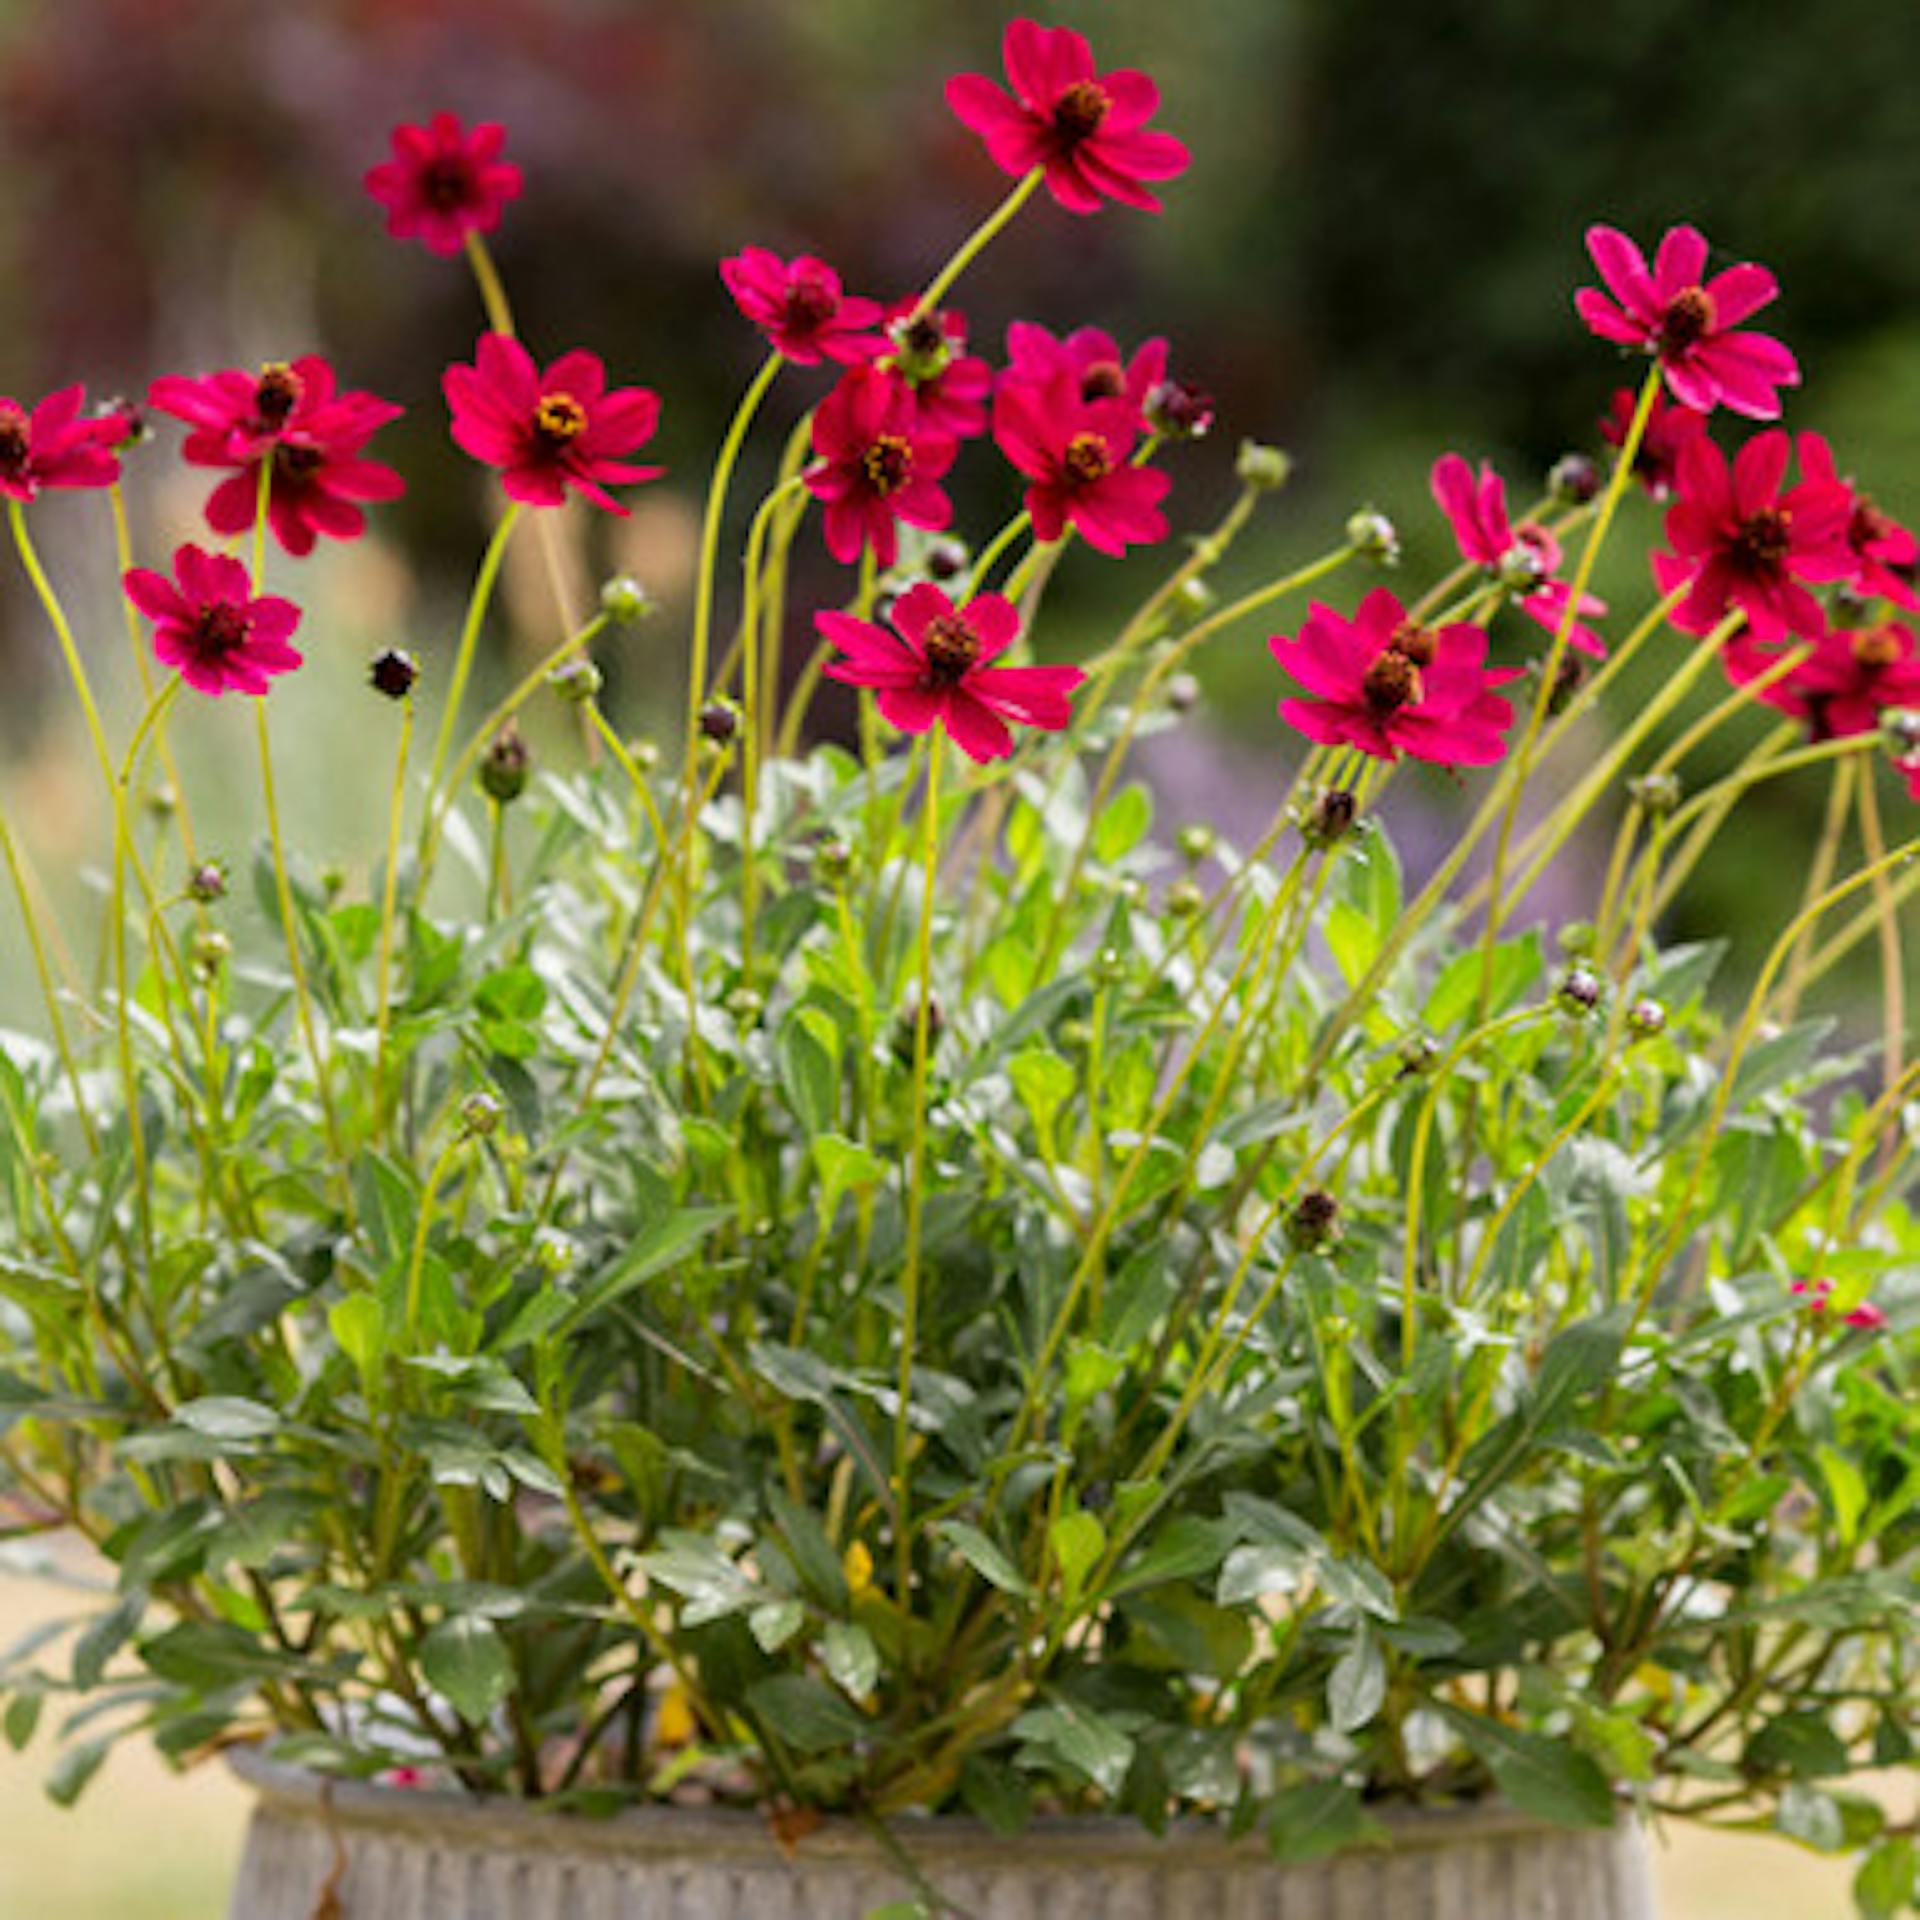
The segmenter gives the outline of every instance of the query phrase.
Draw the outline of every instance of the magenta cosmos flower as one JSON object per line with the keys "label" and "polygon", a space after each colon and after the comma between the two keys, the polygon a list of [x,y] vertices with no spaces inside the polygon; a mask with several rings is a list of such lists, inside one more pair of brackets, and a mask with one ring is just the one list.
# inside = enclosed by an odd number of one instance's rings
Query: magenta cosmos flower
{"label": "magenta cosmos flower", "polygon": [[911,388],[883,369],[867,366],[849,369],[815,414],[812,437],[816,460],[803,475],[807,487],[823,504],[823,532],[829,552],[842,563],[854,563],[869,546],[882,570],[892,566],[897,556],[897,527],[900,521],[932,532],[946,528],[952,520],[952,503],[939,483],[955,461],[958,445],[949,437],[928,431],[920,422]]}
{"label": "magenta cosmos flower", "polygon": [[997,446],[1029,482],[1024,500],[1038,541],[1053,542],[1071,525],[1097,550],[1118,557],[1129,545],[1154,543],[1165,537],[1168,526],[1159,506],[1172,484],[1164,472],[1130,463],[1140,429],[1137,407],[1126,397],[1083,399],[1079,381],[1069,373],[1046,380],[1003,380],[996,396],[993,427]]}
{"label": "magenta cosmos flower", "polygon": [[1391,761],[1402,755],[1444,766],[1487,765],[1502,758],[1513,709],[1493,690],[1518,676],[1518,669],[1486,670],[1487,635],[1464,622],[1431,630],[1411,621],[1399,600],[1382,588],[1368,593],[1351,621],[1315,602],[1298,637],[1274,636],[1269,645],[1276,661],[1306,692],[1280,702],[1280,715],[1310,739],[1325,745],[1356,747],[1370,756]]}
{"label": "magenta cosmos flower", "polygon": [[1008,329],[1008,379],[1046,382],[1064,374],[1076,384],[1083,401],[1124,398],[1133,409],[1136,427],[1145,427],[1145,405],[1153,391],[1167,381],[1169,345],[1162,337],[1145,342],[1129,361],[1110,334],[1088,326],[1060,338],[1041,325],[1016,321]]}
{"label": "magenta cosmos flower", "polygon": [[12,398],[0,397],[0,496],[26,505],[45,489],[77,489],[112,485],[120,477],[120,463],[114,450],[122,438],[117,418],[81,418],[85,388],[77,384],[56,390],[29,411]]}
{"label": "magenta cosmos flower", "polygon": [[885,349],[877,330],[883,312],[877,301],[845,294],[838,274],[822,260],[807,255],[785,261],[766,248],[750,247],[720,264],[721,277],[744,317],[757,327],[783,359],[808,366],[827,360],[853,365],[873,358]]}
{"label": "magenta cosmos flower", "polygon": [[262,464],[272,460],[268,513],[271,530],[285,551],[298,558],[310,554],[319,535],[348,540],[365,532],[361,503],[389,501],[404,492],[404,481],[392,468],[363,456],[373,435],[404,410],[365,391],[339,391],[332,368],[320,355],[305,355],[290,363],[270,363],[256,373],[231,368],[203,377],[167,376],[153,382],[148,404],[188,424],[183,456],[191,465],[234,470],[210,495],[204,512],[213,531],[230,537],[252,528],[258,516]]}
{"label": "magenta cosmos flower", "polygon": [[449,257],[461,252],[467,234],[493,231],[506,204],[522,192],[521,169],[500,159],[505,132],[498,123],[480,122],[467,131],[457,116],[441,111],[425,125],[399,125],[390,135],[392,157],[369,170],[363,182],[369,194],[387,208],[387,232],[398,239],[417,239],[437,256]]}
{"label": "magenta cosmos flower", "polygon": [[[1565,559],[1560,543],[1547,528],[1531,522],[1515,528],[1508,518],[1505,483],[1488,461],[1475,473],[1463,456],[1450,452],[1435,462],[1430,481],[1433,497],[1448,520],[1463,559],[1486,570],[1513,593],[1522,611],[1548,634],[1557,637],[1573,596],[1571,586],[1556,577]],[[1576,619],[1568,632],[1571,647],[1598,659],[1606,656],[1605,643],[1583,620],[1605,616],[1608,607],[1595,596],[1583,593]]]}
{"label": "magenta cosmos flower", "polygon": [[1909,610],[1920,610],[1920,595],[1915,592],[1916,569],[1920,569],[1920,544],[1910,530],[1879,508],[1868,495],[1840,477],[1828,442],[1819,434],[1803,433],[1798,440],[1802,472],[1808,479],[1847,487],[1852,504],[1846,536],[1858,567],[1851,584],[1864,596],[1882,598]]}
{"label": "magenta cosmos flower", "polygon": [[1706,635],[1734,609],[1744,612],[1753,641],[1774,646],[1792,633],[1815,639],[1826,629],[1825,612],[1805,584],[1852,579],[1858,566],[1847,536],[1854,502],[1847,487],[1830,479],[1806,478],[1789,490],[1784,487],[1791,451],[1788,433],[1774,429],[1747,441],[1731,465],[1709,436],[1695,438],[1680,455],[1678,498],[1666,515],[1666,533],[1674,552],[1653,555],[1655,577],[1663,594],[1689,588],[1670,620],[1682,631]]}
{"label": "magenta cosmos flower", "polygon": [[1086,677],[1078,668],[1062,666],[997,667],[991,664],[1018,638],[1019,614],[1011,602],[997,594],[980,594],[959,610],[939,588],[923,582],[907,590],[892,606],[891,629],[832,611],[815,616],[820,633],[844,655],[824,667],[826,676],[874,691],[881,715],[904,732],[924,733],[937,722],[972,761],[985,762],[1008,756],[1014,743],[1008,722],[1049,731],[1062,731],[1070,722],[1070,696]]}
{"label": "magenta cosmos flower", "polygon": [[918,299],[910,297],[890,308],[885,329],[891,350],[880,363],[911,389],[919,428],[959,441],[975,437],[985,432],[995,376],[986,360],[967,352],[969,333],[965,317],[951,308],[922,313]]}
{"label": "magenta cosmos flower", "polygon": [[1770,271],[1753,264],[1736,265],[1704,280],[1709,246],[1692,226],[1674,227],[1662,240],[1651,271],[1638,245],[1614,228],[1598,224],[1587,231],[1587,246],[1609,292],[1584,287],[1575,294],[1576,311],[1598,337],[1655,354],[1674,398],[1705,413],[1718,404],[1754,419],[1774,419],[1780,414],[1779,387],[1799,385],[1800,375],[1794,356],[1771,336],[1737,329],[1738,323],[1776,299],[1779,285]]}
{"label": "magenta cosmos flower", "polygon": [[1088,41],[1078,32],[1017,19],[1006,28],[1002,54],[1011,92],[981,75],[963,74],[947,82],[946,97],[956,117],[981,136],[995,165],[1017,178],[1040,168],[1057,203],[1078,214],[1094,213],[1108,198],[1155,213],[1162,205],[1146,184],[1176,178],[1189,165],[1189,150],[1174,137],[1146,127],[1159,105],[1159,90],[1147,75],[1130,69],[1098,74]]}
{"label": "magenta cosmos flower", "polygon": [[[1651,498],[1662,501],[1670,497],[1676,483],[1679,456],[1685,445],[1706,430],[1706,416],[1690,407],[1669,401],[1664,394],[1656,394],[1635,458],[1634,475]],[[1616,449],[1624,446],[1637,408],[1637,395],[1630,389],[1617,389],[1598,425],[1603,439]]]}
{"label": "magenta cosmos flower", "polygon": [[[1855,629],[1831,628],[1821,635],[1812,653],[1785,675],[1760,691],[1763,702],[1805,722],[1811,741],[1857,736],[1877,731],[1884,713],[1905,709],[1920,709],[1920,651],[1913,628],[1901,623],[1885,622]],[[1725,658],[1728,673],[1738,684],[1755,679],[1774,662],[1751,643],[1727,647]]]}
{"label": "magenta cosmos flower", "polygon": [[133,604],[153,622],[156,657],[199,692],[216,697],[228,691],[257,696],[266,693],[272,678],[301,666],[303,656],[287,643],[303,617],[294,602],[275,596],[254,596],[247,568],[238,560],[187,544],[175,551],[173,580],[151,569],[135,568],[124,574],[124,590]]}
{"label": "magenta cosmos flower", "polygon": [[479,340],[475,364],[454,363],[442,377],[456,443],[473,458],[500,470],[505,491],[515,501],[538,507],[560,506],[571,489],[607,511],[624,516],[629,510],[606,493],[606,486],[650,481],[665,469],[633,465],[625,458],[653,438],[661,406],[655,393],[643,388],[608,389],[603,361],[579,349],[563,355],[542,371],[517,339],[491,332]]}

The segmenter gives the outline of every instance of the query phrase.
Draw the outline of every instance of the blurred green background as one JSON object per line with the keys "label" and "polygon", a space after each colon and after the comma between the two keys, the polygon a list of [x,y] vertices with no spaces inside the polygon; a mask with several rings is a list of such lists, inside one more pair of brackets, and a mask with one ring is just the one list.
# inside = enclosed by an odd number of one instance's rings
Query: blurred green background
{"label": "blurred green background", "polygon": [[[274,696],[273,717],[296,839],[313,859],[363,864],[382,805],[391,716],[361,684],[369,651],[400,642],[444,663],[491,502],[483,479],[446,441],[439,368],[470,351],[480,318],[462,267],[389,242],[359,183],[394,123],[442,108],[505,122],[529,183],[496,243],[527,336],[544,355],[586,344],[667,401],[659,453],[672,469],[627,522],[580,525],[582,582],[625,564],[658,592],[667,614],[602,655],[629,723],[644,731],[677,702],[690,558],[710,450],[760,350],[722,293],[714,263],[747,242],[826,254],[856,288],[891,297],[922,283],[1005,186],[940,101],[950,71],[996,68],[1003,8],[938,0],[0,0],[0,391],[29,399],[77,377],[95,394],[142,392],[155,375],[327,350],[346,377],[410,408],[378,445],[411,482],[372,539],[275,572],[308,605],[310,668]],[[1612,388],[1635,377],[1573,319],[1585,224],[1603,217],[1650,238],[1674,219],[1698,221],[1724,255],[1773,265],[1786,291],[1767,317],[1808,373],[1789,419],[1834,434],[1843,466],[1903,518],[1920,512],[1920,253],[1908,241],[1920,163],[1907,77],[1920,66],[1920,8],[1850,0],[1621,0],[1585,7],[1484,0],[1093,0],[1037,10],[1090,31],[1105,64],[1149,67],[1196,159],[1161,221],[1119,210],[1077,221],[1042,202],[959,295],[990,352],[1014,316],[1171,336],[1179,369],[1219,398],[1216,435],[1175,455],[1177,523],[1201,529],[1225,508],[1240,435],[1287,445],[1298,476],[1235,556],[1233,577],[1253,581],[1328,547],[1363,499],[1401,523],[1414,590],[1450,556],[1425,481],[1439,450],[1498,458],[1520,502],[1562,450],[1588,447]],[[214,1912],[233,1815],[217,1786],[177,1797],[135,1756],[114,1763],[87,1827],[23,1818],[43,1749],[0,1761],[0,1800],[17,1843],[0,1869],[0,1914],[34,1920],[182,1920]],[[43,620],[10,553],[0,556],[0,795],[82,954],[91,944],[84,892],[104,813]],[[1168,825],[1203,812],[1263,823],[1297,754],[1276,723],[1262,628],[1230,637],[1206,664],[1212,698],[1185,744],[1155,753]],[[1760,790],[1675,918],[1675,934],[1730,931],[1755,950],[1795,900],[1825,791],[1818,776]],[[132,699],[103,506],[81,495],[39,505],[35,520],[125,733]],[[196,812],[240,859],[258,816],[247,715],[227,701],[177,728]],[[133,458],[129,484],[145,558],[195,534],[207,481],[178,467],[174,428]],[[1058,583],[1066,629],[1083,635],[1156,572],[1152,555],[1121,568],[1076,554]],[[1621,630],[1651,599],[1641,554],[1656,522],[1638,499],[1602,586]],[[1787,1909],[1713,1864],[1670,1910],[1677,1920]],[[976,449],[956,486],[966,526],[984,536],[1012,506],[1009,476]],[[0,909],[0,1019],[33,1023],[16,912]],[[1440,777],[1406,781],[1402,827],[1431,848],[1453,795]],[[500,649],[546,644],[541,581],[510,581],[524,631]],[[1836,991],[1870,1031],[1875,981],[1867,960]],[[840,575],[813,557],[795,605],[837,596]],[[820,390],[796,379],[774,405],[777,430]],[[1622,695],[1634,702],[1675,655],[1657,653]],[[45,1605],[42,1589],[12,1589],[10,1611]],[[1838,1893],[1803,1898],[1798,1911],[1840,1911]],[[1550,904],[1580,910],[1579,877]]]}

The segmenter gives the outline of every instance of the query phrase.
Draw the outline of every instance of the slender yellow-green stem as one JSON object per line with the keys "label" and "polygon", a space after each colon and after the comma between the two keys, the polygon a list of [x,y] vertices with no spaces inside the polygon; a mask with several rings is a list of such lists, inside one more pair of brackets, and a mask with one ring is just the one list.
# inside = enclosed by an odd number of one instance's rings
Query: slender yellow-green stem
{"label": "slender yellow-green stem", "polygon": [[960,598],[960,604],[965,605],[983,591],[995,567],[1016,542],[1031,529],[1031,515],[1024,510],[1010,519],[979,556],[972,569]]}
{"label": "slender yellow-green stem", "polygon": [[[1802,907],[1825,890],[1830,883],[1853,807],[1852,785],[1859,768],[1853,759],[1843,759],[1834,768],[1824,820],[1802,895]],[[1804,989],[1815,926],[1809,925],[1796,945],[1783,983],[1780,1017],[1789,1024],[1795,1017]]]}
{"label": "slender yellow-green stem", "polygon": [[[1874,883],[1874,903],[1879,914],[1883,985],[1883,1035],[1885,1084],[1889,1089],[1901,1081],[1906,1027],[1906,1002],[1903,946],[1899,918],[1893,904],[1888,876],[1881,870]],[[1872,762],[1863,765],[1857,791],[1862,848],[1868,863],[1877,863],[1885,859],[1886,843],[1882,826]]]}
{"label": "slender yellow-green stem", "polygon": [[[521,516],[521,503],[509,501],[484,552],[466,610],[431,760],[426,784],[428,824],[436,818],[434,808],[477,649],[478,642],[508,545]],[[427,862],[422,854],[421,886],[423,894]]]}
{"label": "slender yellow-green stem", "polygon": [[410,695],[403,699],[400,730],[390,791],[384,871],[382,877],[381,913],[376,964],[376,1052],[371,1125],[376,1132],[383,1126],[392,1010],[392,959],[398,895],[399,852],[405,807],[406,781],[415,715],[414,703]]}
{"label": "slender yellow-green stem", "polygon": [[932,1031],[932,953],[939,873],[942,728],[936,724],[927,735],[921,870],[922,895],[916,958],[917,990],[910,1108],[911,1140],[906,1198],[905,1246],[901,1282],[900,1348],[894,1433],[894,1475],[897,1505],[896,1544],[897,1548],[896,1605],[910,1610],[912,1535],[909,1497],[912,1441],[910,1411],[922,1278],[922,1247],[929,1130],[928,1093]]}
{"label": "slender yellow-green stem", "polygon": [[962,245],[921,295],[914,311],[914,318],[922,318],[931,313],[972,262],[1017,215],[1042,182],[1045,170],[1037,168],[1026,175]]}
{"label": "slender yellow-green stem", "polygon": [[478,287],[489,322],[494,331],[509,337],[516,335],[516,326],[505,288],[485,241],[478,232],[469,230],[464,239],[465,255]]}

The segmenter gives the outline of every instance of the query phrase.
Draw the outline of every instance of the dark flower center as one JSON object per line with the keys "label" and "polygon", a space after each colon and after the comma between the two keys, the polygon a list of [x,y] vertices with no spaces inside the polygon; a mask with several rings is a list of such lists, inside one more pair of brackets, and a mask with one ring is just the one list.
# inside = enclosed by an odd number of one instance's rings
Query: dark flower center
{"label": "dark flower center", "polygon": [[1109,113],[1112,103],[1110,95],[1094,81],[1081,81],[1066,89],[1055,102],[1052,112],[1053,130],[1064,145],[1071,147],[1086,141],[1098,131]]}
{"label": "dark flower center", "polygon": [[922,312],[896,323],[891,330],[895,344],[903,355],[918,361],[930,361],[945,355],[949,349],[948,337],[937,314]]}
{"label": "dark flower center", "polygon": [[1417,668],[1430,666],[1436,657],[1438,640],[1433,632],[1412,620],[1402,621],[1389,638],[1388,648]]}
{"label": "dark flower center", "polygon": [[30,431],[27,416],[19,407],[10,404],[0,407],[0,472],[15,474],[25,467],[30,453]]}
{"label": "dark flower center", "polygon": [[1101,399],[1123,397],[1127,390],[1125,370],[1116,362],[1104,361],[1088,366],[1083,375],[1081,390],[1083,400],[1090,402]]}
{"label": "dark flower center", "polygon": [[274,460],[276,474],[297,480],[306,478],[322,466],[325,457],[321,450],[312,446],[283,443],[274,448]]}
{"label": "dark flower center", "polygon": [[1665,355],[1677,354],[1692,346],[1713,330],[1716,316],[1713,299],[1701,286],[1693,286],[1682,290],[1668,305],[1659,324],[1658,350]]}
{"label": "dark flower center", "polygon": [[801,276],[789,286],[784,296],[783,307],[785,323],[792,330],[803,332],[816,331],[833,318],[839,307],[839,300],[831,289],[813,276]]}
{"label": "dark flower center", "polygon": [[1414,660],[1394,647],[1389,647],[1372,661],[1363,678],[1362,691],[1367,704],[1376,714],[1384,716],[1420,700],[1423,692],[1420,671]]}
{"label": "dark flower center", "polygon": [[473,169],[463,157],[450,154],[436,156],[425,165],[419,176],[419,188],[422,198],[438,211],[452,211],[470,203],[474,199],[476,185]]}
{"label": "dark flower center", "polygon": [[1728,558],[1736,569],[1748,575],[1765,575],[1779,572],[1792,548],[1791,517],[1785,508],[1768,508],[1747,516],[1740,521],[1730,544]]}
{"label": "dark flower center", "polygon": [[231,602],[221,601],[202,607],[192,632],[192,644],[195,652],[204,658],[217,659],[223,658],[244,644],[251,623],[245,611]]}
{"label": "dark flower center", "polygon": [[867,481],[877,495],[885,497],[899,490],[909,479],[913,466],[913,450],[910,442],[900,435],[883,433],[874,439],[862,456],[862,465]]}
{"label": "dark flower center", "polygon": [[535,410],[533,424],[536,435],[551,449],[558,450],[579,437],[588,427],[588,415],[585,406],[568,392],[557,391],[542,396]]}
{"label": "dark flower center", "polygon": [[300,375],[285,363],[267,363],[262,369],[254,397],[256,414],[263,427],[270,431],[278,430],[296,407],[304,390],[304,383]]}
{"label": "dark flower center", "polygon": [[1073,437],[1066,448],[1062,460],[1066,474],[1076,485],[1091,486],[1105,479],[1113,470],[1113,461],[1108,443],[1104,436],[1091,432],[1083,432]]}
{"label": "dark flower center", "polygon": [[978,637],[959,615],[935,617],[927,626],[921,643],[928,670],[927,678],[934,687],[956,686],[977,661],[980,645]]}
{"label": "dark flower center", "polygon": [[1863,496],[1856,499],[1849,525],[1848,537],[1850,545],[1858,552],[1866,553],[1897,531],[1896,523],[1883,513],[1868,499]]}
{"label": "dark flower center", "polygon": [[1890,669],[1898,663],[1902,650],[1898,634],[1890,627],[1885,625],[1859,631],[1851,639],[1851,652],[1855,661],[1867,674],[1874,674]]}

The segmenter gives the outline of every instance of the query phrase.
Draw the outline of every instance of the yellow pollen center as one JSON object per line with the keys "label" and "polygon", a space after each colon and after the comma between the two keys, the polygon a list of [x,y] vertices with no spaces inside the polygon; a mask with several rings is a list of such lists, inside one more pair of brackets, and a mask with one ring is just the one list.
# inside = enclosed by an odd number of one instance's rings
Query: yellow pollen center
{"label": "yellow pollen center", "polygon": [[555,392],[543,395],[534,411],[534,428],[541,438],[556,446],[565,445],[580,436],[589,424],[586,408],[571,393]]}

